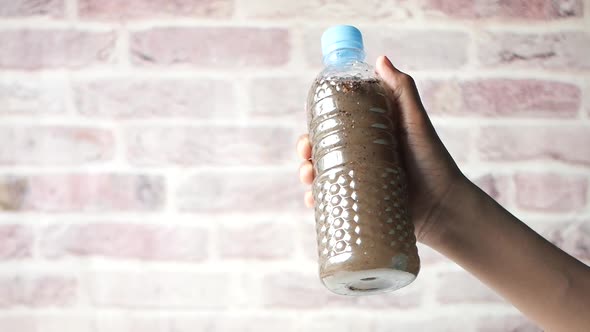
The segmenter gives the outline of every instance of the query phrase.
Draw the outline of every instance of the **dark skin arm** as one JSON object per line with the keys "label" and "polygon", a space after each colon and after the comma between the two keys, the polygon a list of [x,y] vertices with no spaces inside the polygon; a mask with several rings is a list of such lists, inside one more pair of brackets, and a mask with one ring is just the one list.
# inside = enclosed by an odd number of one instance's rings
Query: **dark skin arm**
{"label": "dark skin arm", "polygon": [[[501,295],[547,331],[590,331],[590,268],[547,241],[506,210],[466,178],[461,172],[438,137],[421,102],[417,89],[411,77],[395,68],[385,56],[377,59],[376,70],[392,91],[392,97],[401,110],[401,148],[409,178],[410,210],[415,226],[417,239],[453,260]],[[311,184],[314,176],[311,161],[311,148],[307,134],[299,139],[297,146],[298,153],[304,160],[300,168],[300,178],[303,183]],[[308,206],[313,206],[312,193],[306,192],[304,200]]]}

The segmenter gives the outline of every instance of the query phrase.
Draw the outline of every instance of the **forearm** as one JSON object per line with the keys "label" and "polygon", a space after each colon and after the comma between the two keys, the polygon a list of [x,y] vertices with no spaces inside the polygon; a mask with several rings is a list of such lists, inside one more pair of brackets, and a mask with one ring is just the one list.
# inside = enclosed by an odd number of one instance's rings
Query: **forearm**
{"label": "forearm", "polygon": [[464,183],[460,189],[460,200],[441,209],[441,220],[446,220],[438,241],[430,245],[469,271],[508,300],[526,315],[539,323],[548,331],[581,331],[590,328],[590,268],[575,259],[554,246],[508,212],[471,183]]}

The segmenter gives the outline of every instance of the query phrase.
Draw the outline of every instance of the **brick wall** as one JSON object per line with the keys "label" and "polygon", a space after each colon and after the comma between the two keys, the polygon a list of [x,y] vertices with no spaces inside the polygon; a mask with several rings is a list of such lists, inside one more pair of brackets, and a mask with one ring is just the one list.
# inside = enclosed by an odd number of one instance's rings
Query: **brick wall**
{"label": "brick wall", "polygon": [[400,68],[414,75],[438,131],[466,173],[505,206],[559,246],[584,261],[590,262],[590,0],[451,1],[429,0],[302,1],[272,0],[127,0],[0,0],[0,295],[0,330],[8,332],[199,331],[533,331],[539,330],[502,299],[436,252],[420,246],[424,269],[415,284],[391,295],[356,298],[337,297],[322,288],[316,275],[313,217],[302,205],[302,187],[298,183],[294,140],[305,128],[303,104],[309,82],[320,68],[319,39],[322,29],[334,23],[354,23],[364,31],[370,62],[380,53],[388,54]]}

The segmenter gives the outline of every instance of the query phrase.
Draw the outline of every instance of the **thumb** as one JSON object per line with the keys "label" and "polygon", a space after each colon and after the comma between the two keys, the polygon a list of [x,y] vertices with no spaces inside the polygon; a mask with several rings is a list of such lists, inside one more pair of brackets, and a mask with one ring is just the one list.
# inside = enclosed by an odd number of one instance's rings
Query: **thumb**
{"label": "thumb", "polygon": [[416,86],[413,78],[397,69],[386,56],[381,56],[377,59],[376,66],[376,70],[388,87],[393,91],[394,97],[401,108],[401,110],[406,116],[413,113],[423,113],[424,109],[420,100]]}
{"label": "thumb", "polygon": [[419,130],[423,134],[434,130],[420,99],[416,85],[412,77],[402,72],[396,68],[386,56],[380,56],[377,60],[375,68],[377,72],[384,82],[393,92],[394,101],[399,107],[402,119],[403,129],[410,129]]}

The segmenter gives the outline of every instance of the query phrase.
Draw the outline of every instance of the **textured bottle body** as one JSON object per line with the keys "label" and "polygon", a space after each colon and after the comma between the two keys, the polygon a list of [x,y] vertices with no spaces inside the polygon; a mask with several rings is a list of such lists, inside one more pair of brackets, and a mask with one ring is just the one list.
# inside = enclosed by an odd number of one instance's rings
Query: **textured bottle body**
{"label": "textured bottle body", "polygon": [[[378,78],[353,76],[343,77],[324,75],[315,80],[308,97],[308,123],[314,166],[315,178],[312,188],[314,198],[320,274],[324,284],[333,291],[343,294],[357,294],[397,289],[410,282],[417,275],[420,265],[415,243],[414,228],[407,211],[407,186],[405,173],[399,157],[397,136],[398,114],[386,94],[386,90]],[[387,274],[366,274],[366,282],[336,285],[325,282],[338,273],[395,270],[409,273],[411,280],[407,282],[376,280],[378,275],[382,278],[394,278]]]}

